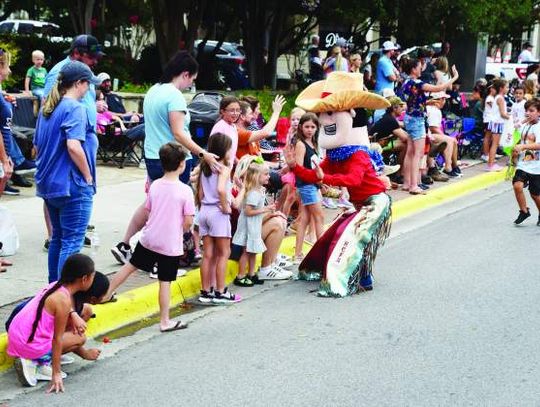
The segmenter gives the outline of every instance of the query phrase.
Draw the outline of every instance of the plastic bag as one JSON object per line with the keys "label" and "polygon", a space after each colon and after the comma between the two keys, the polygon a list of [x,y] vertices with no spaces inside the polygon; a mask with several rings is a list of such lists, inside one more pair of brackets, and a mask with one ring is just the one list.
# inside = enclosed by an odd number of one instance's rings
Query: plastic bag
{"label": "plastic bag", "polygon": [[7,208],[0,206],[0,241],[2,244],[0,251],[0,256],[7,256],[14,255],[19,248],[19,238],[16,227],[14,219],[11,213]]}
{"label": "plastic bag", "polygon": [[504,124],[503,133],[501,134],[500,145],[503,148],[507,147],[511,147],[513,146],[514,134],[515,129],[514,126],[512,119],[507,119]]}

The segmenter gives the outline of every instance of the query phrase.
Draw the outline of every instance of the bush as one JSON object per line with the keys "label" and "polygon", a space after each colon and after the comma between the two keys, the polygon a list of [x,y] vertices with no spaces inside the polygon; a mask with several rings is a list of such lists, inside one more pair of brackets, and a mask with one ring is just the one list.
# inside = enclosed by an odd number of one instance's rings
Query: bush
{"label": "bush", "polygon": [[272,112],[272,102],[277,94],[281,94],[285,97],[287,102],[283,108],[281,115],[282,117],[289,116],[291,111],[295,106],[295,102],[298,92],[286,92],[272,91],[267,89],[263,90],[252,90],[251,89],[234,92],[237,97],[250,95],[254,96],[259,100],[260,104],[260,109],[263,116],[267,119],[271,116]]}
{"label": "bush", "polygon": [[[27,71],[32,65],[31,55],[32,51],[38,49],[44,52],[45,56],[45,62],[44,67],[48,70],[67,56],[66,52],[70,47],[70,42],[51,42],[46,38],[41,38],[34,36],[27,36],[8,34],[0,35],[0,46],[10,52],[12,55],[11,67],[12,73],[11,77],[4,83],[4,89],[13,92],[24,90],[24,81]],[[98,65],[94,69],[94,73],[107,72],[113,78],[117,78],[122,82],[133,82],[136,66],[135,62],[126,51],[118,47],[109,47],[105,49],[106,55],[100,60]]]}
{"label": "bush", "polygon": [[24,81],[28,68],[32,67],[31,52],[37,49],[42,50],[45,54],[45,66],[49,71],[52,66],[65,57],[64,51],[69,48],[69,43],[60,42],[56,43],[52,43],[47,39],[34,36],[24,36],[8,34],[2,34],[0,37],[0,46],[10,52],[12,57],[11,64],[12,75],[3,84],[3,89],[12,92],[16,92],[20,90],[24,90]]}

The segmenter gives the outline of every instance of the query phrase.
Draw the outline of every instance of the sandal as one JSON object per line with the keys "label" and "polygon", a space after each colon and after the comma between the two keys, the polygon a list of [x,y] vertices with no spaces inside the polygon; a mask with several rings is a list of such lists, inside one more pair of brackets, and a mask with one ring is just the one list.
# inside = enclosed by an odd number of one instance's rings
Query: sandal
{"label": "sandal", "polygon": [[426,195],[426,192],[420,188],[413,190],[409,190],[409,193],[412,195]]}
{"label": "sandal", "polygon": [[168,332],[172,332],[177,330],[186,329],[188,325],[186,324],[188,323],[182,323],[181,321],[177,321],[174,325],[168,328],[164,329],[160,329],[160,332],[164,333]]}
{"label": "sandal", "polygon": [[117,293],[115,292],[113,292],[110,298],[101,302],[101,304],[113,303],[118,301],[117,296],[116,298]]}

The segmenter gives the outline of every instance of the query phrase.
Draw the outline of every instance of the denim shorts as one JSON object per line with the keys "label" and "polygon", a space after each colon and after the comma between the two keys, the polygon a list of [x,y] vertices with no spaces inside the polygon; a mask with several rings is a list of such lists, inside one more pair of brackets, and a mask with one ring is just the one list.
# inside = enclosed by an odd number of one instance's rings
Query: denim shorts
{"label": "denim shorts", "polygon": [[404,118],[404,123],[405,129],[409,136],[413,141],[422,139],[426,137],[426,133],[425,122],[424,117],[421,117],[405,115]]}
{"label": "denim shorts", "polygon": [[321,199],[318,188],[312,184],[297,186],[297,190],[300,197],[301,202],[304,206],[311,205],[315,204],[321,201]]}

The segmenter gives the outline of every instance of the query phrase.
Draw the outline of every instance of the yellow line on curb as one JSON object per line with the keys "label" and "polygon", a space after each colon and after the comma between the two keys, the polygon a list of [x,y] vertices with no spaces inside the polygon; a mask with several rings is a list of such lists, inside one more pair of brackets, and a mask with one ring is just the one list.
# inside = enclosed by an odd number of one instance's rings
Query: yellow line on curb
{"label": "yellow line on curb", "polygon": [[[95,337],[156,314],[159,310],[158,300],[158,282],[134,289],[119,295],[117,302],[94,306],[95,312],[98,317],[89,321],[87,335],[91,337]],[[448,185],[434,190],[425,195],[415,196],[398,201],[393,204],[393,219],[397,220],[476,191],[489,187],[504,180],[505,176],[505,171],[483,174]],[[200,289],[200,279],[199,268],[189,271],[186,276],[179,278],[171,287],[171,306],[176,306],[184,301],[184,297],[191,298],[197,295]],[[0,334],[0,372],[7,370],[13,365],[13,359],[7,355],[7,334]],[[284,238],[279,251],[291,256],[294,252],[295,240],[294,235]],[[238,263],[229,260],[226,279],[228,284],[233,280],[238,271]]]}

